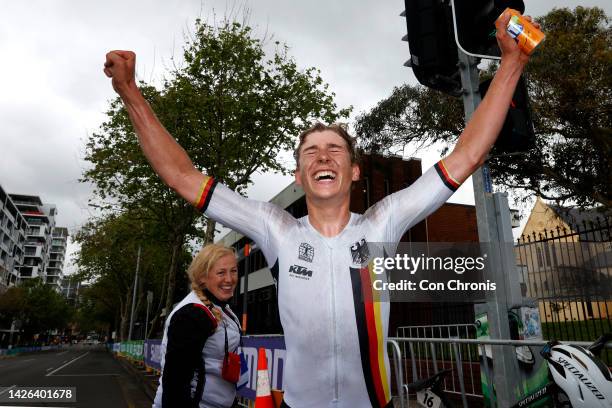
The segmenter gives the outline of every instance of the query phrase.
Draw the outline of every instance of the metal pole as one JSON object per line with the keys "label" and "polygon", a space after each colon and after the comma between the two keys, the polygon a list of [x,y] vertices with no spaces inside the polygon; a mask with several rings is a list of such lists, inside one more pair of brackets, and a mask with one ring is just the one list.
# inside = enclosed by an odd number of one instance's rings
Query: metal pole
{"label": "metal pole", "polygon": [[133,326],[134,321],[135,303],[137,291],[139,269],[141,253],[141,245],[139,245],[138,250],[136,267],[136,271],[134,281],[133,295],[132,300],[130,320],[128,339],[129,342],[132,338]]}
{"label": "metal pole", "polygon": [[153,292],[148,290],[147,295],[147,308],[146,312],[145,329],[145,340],[149,339],[148,338],[148,329],[149,315],[150,307],[152,303],[153,299]]}
{"label": "metal pole", "polygon": [[400,401],[400,408],[405,408],[406,405],[404,399],[404,377],[402,369],[401,360],[401,351],[399,345],[396,341],[392,340],[388,340],[386,345],[391,345],[393,352],[394,365],[395,371],[397,388]]}
{"label": "metal pole", "polygon": [[13,337],[15,329],[16,324],[16,320],[14,318],[11,323],[9,338],[9,349],[12,347],[13,343]]}
{"label": "metal pole", "polygon": [[[512,256],[506,253],[509,245],[504,243],[509,229],[511,242],[511,226],[503,225],[510,220],[509,214],[501,214],[508,209],[506,197],[494,197],[488,169],[486,163],[472,175],[473,182],[479,239],[481,243],[494,244],[489,259],[492,276],[485,276],[498,284],[495,296],[489,296],[484,305],[475,305],[476,313],[486,311],[489,324],[490,339],[510,339],[510,329],[507,315],[511,305],[520,303],[520,299],[515,298],[509,277],[516,274]],[[512,392],[516,387],[516,380],[518,376],[518,369],[516,357],[513,348],[493,346],[493,378],[495,386],[497,406],[502,407],[511,406],[513,402]],[[463,98],[466,124],[481,101],[479,89],[478,61],[459,50],[459,66],[464,94]]]}
{"label": "metal pole", "polygon": [[466,399],[465,388],[463,370],[463,364],[460,349],[458,343],[452,343],[453,348],[455,356],[457,366],[458,378],[459,381],[463,408],[468,408],[467,397]]}
{"label": "metal pole", "polygon": [[244,279],[243,290],[244,288],[243,303],[242,326],[243,333],[246,333],[247,329],[247,317],[248,295],[248,281],[250,266],[250,244],[246,243],[244,247],[245,265]]}

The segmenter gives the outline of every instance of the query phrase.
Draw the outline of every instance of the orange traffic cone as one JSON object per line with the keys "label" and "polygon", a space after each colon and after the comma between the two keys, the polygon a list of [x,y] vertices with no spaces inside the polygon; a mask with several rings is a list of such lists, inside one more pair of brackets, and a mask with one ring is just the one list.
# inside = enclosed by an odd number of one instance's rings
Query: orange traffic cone
{"label": "orange traffic cone", "polygon": [[272,398],[269,377],[268,373],[266,353],[264,348],[259,348],[258,352],[257,375],[256,397],[255,402],[255,408],[274,408],[274,403]]}

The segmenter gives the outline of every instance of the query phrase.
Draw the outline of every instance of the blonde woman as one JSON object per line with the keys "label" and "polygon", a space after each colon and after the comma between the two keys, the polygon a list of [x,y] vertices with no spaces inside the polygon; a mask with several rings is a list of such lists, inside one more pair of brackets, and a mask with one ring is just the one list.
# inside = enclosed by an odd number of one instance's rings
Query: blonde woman
{"label": "blonde woman", "polygon": [[220,245],[212,244],[204,247],[193,260],[187,272],[191,283],[191,291],[172,311],[166,321],[161,348],[162,356],[162,373],[153,408],[184,407],[232,407],[236,393],[235,360],[228,357],[238,357],[235,353],[240,343],[241,330],[239,321],[227,303],[232,296],[238,280],[236,256],[234,250]]}

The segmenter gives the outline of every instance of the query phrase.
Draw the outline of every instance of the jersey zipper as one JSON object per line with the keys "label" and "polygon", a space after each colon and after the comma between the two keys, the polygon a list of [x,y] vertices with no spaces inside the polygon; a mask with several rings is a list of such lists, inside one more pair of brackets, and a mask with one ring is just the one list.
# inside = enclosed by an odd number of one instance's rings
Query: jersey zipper
{"label": "jersey zipper", "polygon": [[333,258],[333,250],[330,246],[330,258],[331,280],[331,296],[332,318],[332,334],[333,356],[333,365],[334,385],[333,402],[337,403],[339,398],[338,369],[338,354],[337,331],[336,308],[336,301],[335,278]]}

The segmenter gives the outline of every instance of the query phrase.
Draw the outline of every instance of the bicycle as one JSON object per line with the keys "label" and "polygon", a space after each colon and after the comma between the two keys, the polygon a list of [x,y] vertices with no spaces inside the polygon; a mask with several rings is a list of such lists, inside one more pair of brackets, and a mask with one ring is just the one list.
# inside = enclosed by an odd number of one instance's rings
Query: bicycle
{"label": "bicycle", "polygon": [[417,396],[417,401],[419,405],[428,408],[454,408],[454,405],[448,400],[442,387],[442,384],[445,376],[453,370],[449,369],[445,369],[428,378],[404,385],[407,395],[411,392],[415,392]]}

